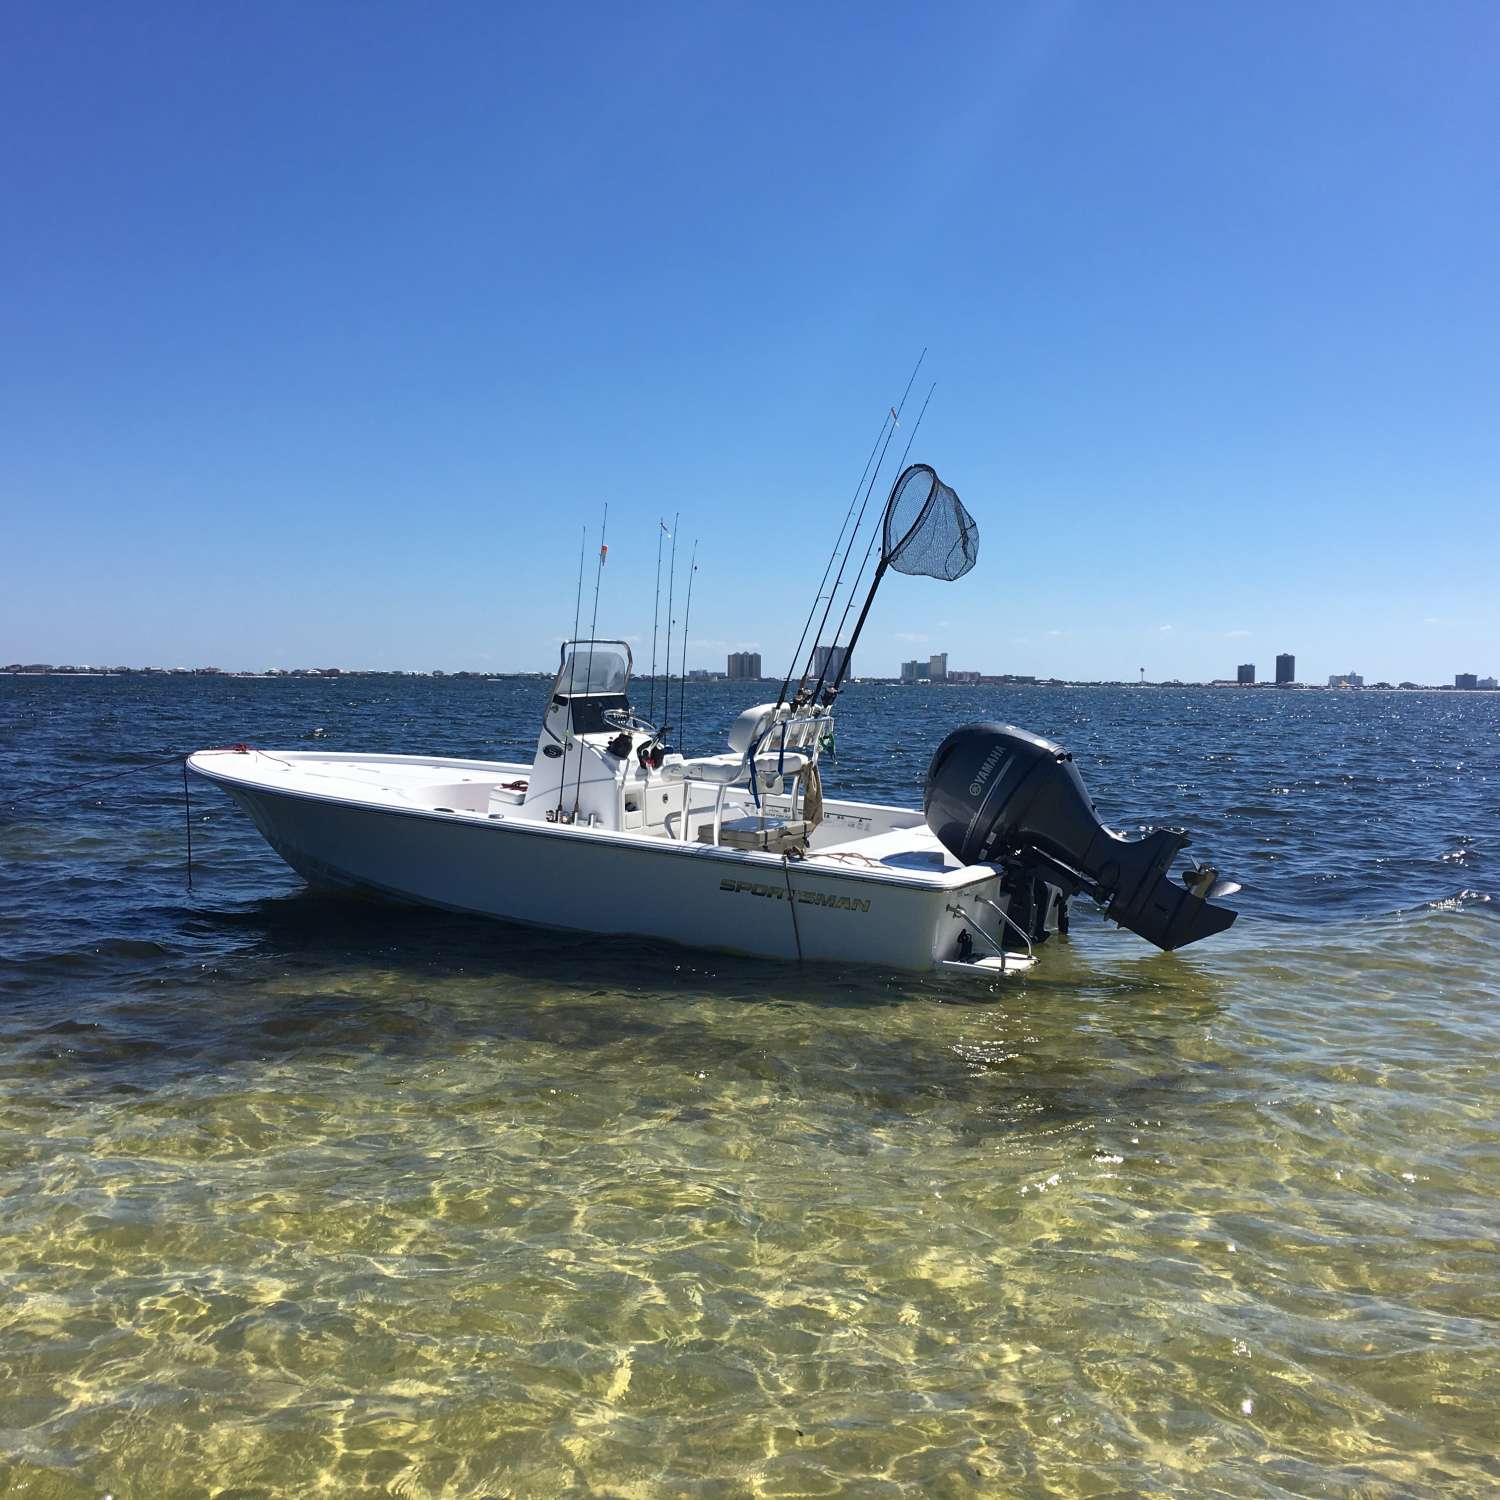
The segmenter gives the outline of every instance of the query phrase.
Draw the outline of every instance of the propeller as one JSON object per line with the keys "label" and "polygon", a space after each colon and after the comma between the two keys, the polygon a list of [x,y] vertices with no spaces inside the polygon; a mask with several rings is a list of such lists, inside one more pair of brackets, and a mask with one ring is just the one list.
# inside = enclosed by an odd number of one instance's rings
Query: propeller
{"label": "propeller", "polygon": [[1183,882],[1193,896],[1205,900],[1213,900],[1233,895],[1243,888],[1241,883],[1230,879],[1220,879],[1216,868],[1204,863],[1183,871]]}

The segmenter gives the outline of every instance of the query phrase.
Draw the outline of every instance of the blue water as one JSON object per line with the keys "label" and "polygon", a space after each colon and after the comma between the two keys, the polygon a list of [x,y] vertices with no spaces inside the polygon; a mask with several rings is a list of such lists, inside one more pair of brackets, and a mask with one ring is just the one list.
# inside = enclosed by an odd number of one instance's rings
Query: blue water
{"label": "blue water", "polygon": [[[927,758],[948,727],[973,717],[1008,719],[1068,745],[1107,821],[1186,825],[1198,854],[1246,884],[1231,933],[1171,956],[1084,915],[1027,979],[992,990],[864,970],[749,963],[639,942],[599,942],[309,893],[212,788],[192,786],[194,889],[185,886],[183,783],[172,766],[114,775],[194,747],[230,743],[529,759],[546,685],[536,680],[19,679],[0,683],[0,1492],[34,1495],[1036,1494],[1481,1495],[1500,1489],[1500,1215],[1500,1012],[1500,694],[851,687],[844,696],[829,794],[916,804]],[[744,693],[718,684],[688,689],[688,749],[713,750]]]}

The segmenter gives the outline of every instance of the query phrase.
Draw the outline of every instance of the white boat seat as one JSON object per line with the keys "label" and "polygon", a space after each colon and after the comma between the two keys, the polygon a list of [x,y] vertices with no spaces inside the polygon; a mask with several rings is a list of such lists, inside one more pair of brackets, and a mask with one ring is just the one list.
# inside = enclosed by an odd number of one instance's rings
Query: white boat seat
{"label": "white boat seat", "polygon": [[[660,770],[661,779],[673,781],[693,781],[727,786],[749,781],[748,757],[743,753],[727,753],[721,755],[702,757],[667,763]],[[795,776],[809,763],[806,755],[789,750],[784,754],[763,754],[756,757],[756,768],[762,784],[774,780],[781,775]]]}
{"label": "white boat seat", "polygon": [[[780,794],[786,777],[795,778],[817,759],[816,737],[801,725],[789,725],[784,714],[778,716],[778,704],[763,704],[740,713],[728,732],[729,753],[668,762],[660,768],[660,778],[683,785],[683,801],[678,837],[689,838],[689,785],[695,783],[716,786],[712,828],[707,842],[719,844],[725,800],[729,787],[747,786],[758,804],[761,793]],[[794,779],[793,800],[795,810],[797,795]]]}
{"label": "white boat seat", "polygon": [[781,776],[795,776],[812,760],[810,755],[788,749],[784,752],[763,753],[756,758],[757,769],[763,781]]}
{"label": "white boat seat", "polygon": [[794,749],[796,731],[789,732],[787,746],[783,752],[779,733],[768,735],[778,706],[768,703],[751,708],[739,714],[726,735],[731,750],[725,754],[687,759],[662,766],[661,775],[666,780],[692,781],[725,786],[750,783],[749,756],[758,743],[761,749],[755,756],[757,775],[762,788],[783,776],[796,776],[808,763],[812,756]]}

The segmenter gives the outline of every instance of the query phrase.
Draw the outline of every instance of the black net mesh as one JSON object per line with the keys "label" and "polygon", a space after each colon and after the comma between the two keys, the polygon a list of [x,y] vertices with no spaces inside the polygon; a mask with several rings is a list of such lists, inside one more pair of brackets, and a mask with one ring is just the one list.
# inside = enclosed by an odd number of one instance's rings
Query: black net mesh
{"label": "black net mesh", "polygon": [[918,464],[909,466],[897,479],[885,512],[883,546],[884,557],[889,566],[900,572],[952,581],[966,574],[977,562],[978,528],[952,488],[942,483],[930,465]]}

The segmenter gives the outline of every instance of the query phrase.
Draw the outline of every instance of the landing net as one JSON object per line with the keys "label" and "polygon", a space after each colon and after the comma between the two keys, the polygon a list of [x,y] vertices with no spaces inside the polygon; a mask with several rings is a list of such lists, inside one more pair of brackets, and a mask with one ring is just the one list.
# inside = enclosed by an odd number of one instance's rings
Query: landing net
{"label": "landing net", "polygon": [[942,483],[930,465],[916,464],[909,466],[896,481],[884,517],[883,553],[886,564],[902,573],[953,581],[971,570],[977,560],[978,528],[952,488]]}

